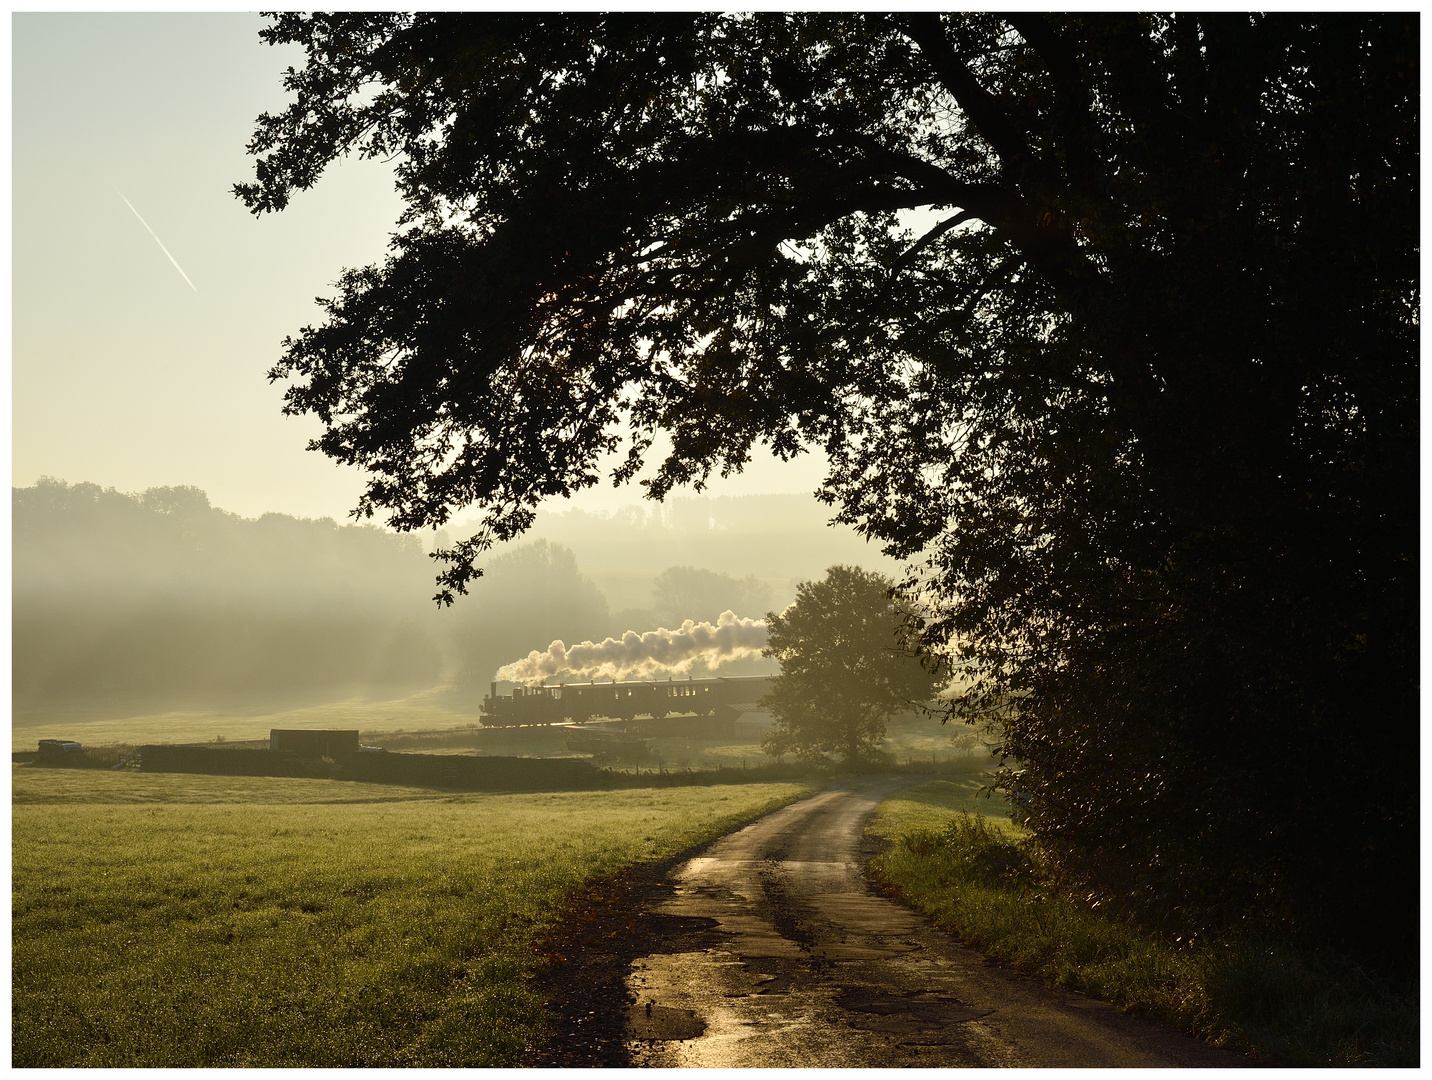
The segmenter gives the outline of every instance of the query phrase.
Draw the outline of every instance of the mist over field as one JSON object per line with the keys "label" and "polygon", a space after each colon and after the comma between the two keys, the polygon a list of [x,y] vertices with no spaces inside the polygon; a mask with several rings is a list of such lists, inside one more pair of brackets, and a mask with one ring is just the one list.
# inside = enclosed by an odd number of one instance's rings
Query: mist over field
{"label": "mist over field", "polygon": [[[193,487],[154,488],[135,494],[46,478],[30,488],[13,488],[13,703],[16,720],[119,716],[139,711],[296,707],[358,696],[381,699],[442,687],[452,708],[473,712],[498,669],[561,640],[568,645],[718,618],[726,610],[754,620],[792,600],[797,580],[817,576],[833,561],[881,561],[852,531],[827,527],[827,511],[807,495],[672,499],[667,505],[608,514],[544,513],[530,536],[483,559],[487,572],[452,609],[440,610],[431,602],[435,565],[426,553],[445,536],[400,536],[379,528],[274,514],[246,519],[211,505],[205,493]],[[722,675],[774,671],[774,662],[757,657],[720,665]],[[686,674],[710,673],[700,662]]]}

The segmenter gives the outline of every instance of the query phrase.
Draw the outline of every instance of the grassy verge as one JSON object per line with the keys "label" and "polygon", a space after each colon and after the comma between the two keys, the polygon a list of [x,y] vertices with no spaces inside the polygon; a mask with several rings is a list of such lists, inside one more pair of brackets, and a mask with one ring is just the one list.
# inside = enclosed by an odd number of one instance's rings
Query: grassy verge
{"label": "grassy verge", "polygon": [[972,795],[973,780],[961,785],[941,781],[910,789],[882,805],[869,829],[894,845],[871,865],[878,880],[965,942],[1048,982],[1080,991],[1135,1011],[1152,1014],[1213,1042],[1251,1053],[1263,1061],[1292,1065],[1416,1066],[1419,1059],[1418,988],[1392,985],[1334,955],[1295,950],[1275,943],[1249,941],[1181,947],[1141,928],[1111,918],[1051,888],[1041,870],[1037,852],[1005,817],[981,817]]}
{"label": "grassy verge", "polygon": [[807,789],[796,783],[514,795],[467,794],[333,781],[22,768],[12,768],[12,1064],[19,1066],[423,1066],[520,1064],[549,1035],[549,1019],[531,981],[541,963],[530,946],[568,895],[587,878],[608,875],[636,862],[666,858],[798,796]]}

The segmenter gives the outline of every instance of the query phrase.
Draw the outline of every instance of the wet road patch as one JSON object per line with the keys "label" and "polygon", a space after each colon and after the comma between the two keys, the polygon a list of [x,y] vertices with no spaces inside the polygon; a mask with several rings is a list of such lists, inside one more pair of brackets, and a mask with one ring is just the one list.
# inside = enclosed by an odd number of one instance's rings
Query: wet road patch
{"label": "wet road patch", "polygon": [[[846,987],[836,995],[836,1004],[842,1009],[860,1015],[847,1021],[852,1027],[898,1036],[916,1036],[942,1032],[950,1026],[989,1016],[995,1010],[973,1006],[952,996],[929,993],[912,993],[865,987]],[[905,1041],[928,1042],[923,1039]]]}
{"label": "wet road patch", "polygon": [[693,1010],[663,1006],[649,1001],[630,1006],[627,1017],[627,1037],[640,1041],[682,1041],[700,1037],[706,1031],[706,1024]]}

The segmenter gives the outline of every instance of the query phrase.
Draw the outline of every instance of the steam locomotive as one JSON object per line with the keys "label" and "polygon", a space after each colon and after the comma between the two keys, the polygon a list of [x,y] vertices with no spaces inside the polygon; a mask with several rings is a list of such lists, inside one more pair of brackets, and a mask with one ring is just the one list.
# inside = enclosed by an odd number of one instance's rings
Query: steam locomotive
{"label": "steam locomotive", "polygon": [[511,695],[499,696],[495,681],[481,705],[483,726],[507,726],[561,723],[567,721],[582,723],[595,717],[631,720],[644,716],[659,719],[668,715],[731,716],[756,709],[756,701],[770,689],[770,676],[739,677],[614,683],[582,683],[515,688]]}

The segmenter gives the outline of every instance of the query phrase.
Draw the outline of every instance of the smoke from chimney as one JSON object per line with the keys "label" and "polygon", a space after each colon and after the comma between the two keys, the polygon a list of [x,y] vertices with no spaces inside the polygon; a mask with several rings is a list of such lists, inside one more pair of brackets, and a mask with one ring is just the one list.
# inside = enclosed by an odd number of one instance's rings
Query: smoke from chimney
{"label": "smoke from chimney", "polygon": [[610,637],[599,643],[584,641],[569,648],[560,640],[553,642],[545,652],[531,651],[527,657],[498,669],[497,679],[533,684],[565,672],[616,678],[653,676],[657,671],[685,673],[700,659],[713,667],[731,661],[758,656],[766,643],[768,625],[762,620],[742,618],[729,609],[720,615],[715,623],[686,620],[679,629],[659,629],[641,634],[629,630],[619,639]]}

